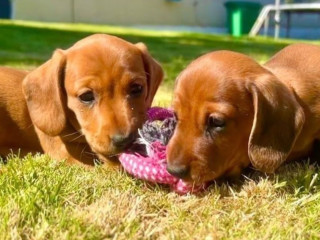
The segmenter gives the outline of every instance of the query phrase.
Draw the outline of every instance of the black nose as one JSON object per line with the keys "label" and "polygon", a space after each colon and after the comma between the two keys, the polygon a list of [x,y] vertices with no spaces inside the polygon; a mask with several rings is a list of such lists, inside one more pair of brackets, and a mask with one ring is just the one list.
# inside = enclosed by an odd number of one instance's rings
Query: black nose
{"label": "black nose", "polygon": [[190,168],[188,166],[184,165],[179,165],[181,166],[176,165],[175,167],[175,165],[171,166],[168,165],[167,167],[167,171],[172,175],[179,178],[183,179],[187,177],[188,176],[190,172]]}
{"label": "black nose", "polygon": [[113,145],[118,148],[123,148],[127,146],[131,143],[133,142],[134,138],[134,134],[126,135],[127,136],[118,134],[116,135],[114,135],[111,139]]}

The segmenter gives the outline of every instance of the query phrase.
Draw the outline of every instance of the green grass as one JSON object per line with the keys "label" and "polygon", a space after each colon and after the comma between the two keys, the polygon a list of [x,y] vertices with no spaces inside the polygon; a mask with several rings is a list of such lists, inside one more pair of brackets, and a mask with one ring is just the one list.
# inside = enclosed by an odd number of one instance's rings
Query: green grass
{"label": "green grass", "polygon": [[[307,162],[286,164],[273,175],[266,175],[251,171],[236,183],[217,183],[211,186],[207,192],[197,196],[192,195],[180,196],[170,191],[166,187],[153,185],[134,179],[117,169],[107,169],[100,166],[90,170],[79,166],[69,166],[62,162],[58,163],[43,155],[29,156],[22,158],[11,156],[7,165],[0,164],[0,239],[207,239],[320,239],[320,185],[319,168],[315,165]],[[156,105],[169,106],[174,79],[181,70],[193,59],[209,51],[220,49],[230,49],[247,54],[263,62],[278,50],[290,43],[290,40],[275,41],[263,38],[251,39],[245,37],[237,39],[225,36],[184,33],[142,31],[130,28],[76,24],[45,24],[41,23],[0,21],[0,64],[18,68],[31,69],[48,59],[55,48],[67,48],[79,39],[96,32],[103,32],[116,35],[132,42],[145,42],[154,57],[162,63],[166,72],[166,78],[156,98]]]}

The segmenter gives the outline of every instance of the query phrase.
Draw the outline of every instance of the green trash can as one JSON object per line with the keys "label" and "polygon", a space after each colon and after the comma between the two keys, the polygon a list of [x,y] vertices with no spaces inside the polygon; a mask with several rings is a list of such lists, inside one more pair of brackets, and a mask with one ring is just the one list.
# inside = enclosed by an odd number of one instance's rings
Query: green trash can
{"label": "green trash can", "polygon": [[227,12],[227,24],[228,32],[233,36],[240,36],[249,33],[260,12],[262,6],[261,4],[256,2],[236,1],[229,1],[225,3],[225,5]]}

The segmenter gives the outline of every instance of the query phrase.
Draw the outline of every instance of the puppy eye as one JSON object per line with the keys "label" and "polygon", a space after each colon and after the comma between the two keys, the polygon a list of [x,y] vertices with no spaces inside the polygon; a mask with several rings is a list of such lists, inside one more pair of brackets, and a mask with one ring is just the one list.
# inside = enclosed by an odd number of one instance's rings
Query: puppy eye
{"label": "puppy eye", "polygon": [[223,130],[226,124],[224,119],[214,116],[209,116],[207,120],[207,132],[215,131],[219,131]]}
{"label": "puppy eye", "polygon": [[139,84],[132,84],[130,87],[129,92],[130,96],[135,97],[137,97],[141,95],[143,91],[143,86]]}
{"label": "puppy eye", "polygon": [[95,99],[95,97],[93,91],[88,91],[84,93],[79,96],[80,101],[83,103],[87,104],[91,104]]}

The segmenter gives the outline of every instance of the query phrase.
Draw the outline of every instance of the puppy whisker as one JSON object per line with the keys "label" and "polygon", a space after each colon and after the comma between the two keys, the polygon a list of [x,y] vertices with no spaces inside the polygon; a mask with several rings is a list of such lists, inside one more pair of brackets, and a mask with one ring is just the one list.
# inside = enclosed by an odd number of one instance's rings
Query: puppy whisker
{"label": "puppy whisker", "polygon": [[119,156],[121,154],[119,153],[116,154],[108,155],[108,157],[112,157]]}
{"label": "puppy whisker", "polygon": [[75,132],[61,136],[63,137],[67,137],[72,136],[76,134],[82,134],[80,132],[76,131]]}
{"label": "puppy whisker", "polygon": [[97,155],[91,152],[85,151],[86,152],[82,152],[84,153],[92,156],[96,156]]}
{"label": "puppy whisker", "polygon": [[69,141],[70,142],[72,142],[84,136],[85,135],[81,134],[80,135]]}

